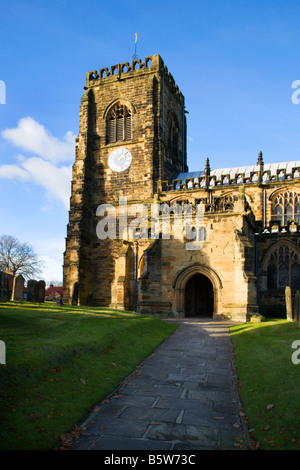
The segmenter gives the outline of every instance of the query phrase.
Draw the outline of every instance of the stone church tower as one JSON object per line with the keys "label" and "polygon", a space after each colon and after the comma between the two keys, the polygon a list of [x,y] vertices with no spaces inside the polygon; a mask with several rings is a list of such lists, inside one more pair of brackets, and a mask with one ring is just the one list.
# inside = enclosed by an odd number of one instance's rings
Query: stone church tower
{"label": "stone church tower", "polygon": [[[300,201],[299,188],[300,161],[264,165],[261,151],[255,165],[211,170],[209,160],[202,171],[188,173],[186,150],[186,126],[184,97],[159,55],[155,55],[141,60],[116,65],[87,73],[85,91],[81,101],[79,135],[76,141],[76,159],[73,167],[72,190],[64,260],[64,301],[82,305],[89,304],[177,317],[199,315],[246,320],[253,314],[268,308],[273,299],[281,307],[285,284],[299,290],[300,268],[299,240]],[[191,208],[192,222],[187,224],[183,216],[186,207]],[[202,216],[200,224],[194,220],[200,206]],[[169,221],[170,229],[166,236],[163,229],[165,220]]]}
{"label": "stone church tower", "polygon": [[[101,243],[97,237],[95,229],[97,222],[96,211],[98,206],[105,203],[118,204],[120,196],[127,197],[128,204],[139,201],[150,204],[156,196],[161,181],[169,179],[174,172],[186,171],[186,126],[184,98],[160,57],[156,55],[146,58],[144,62],[136,60],[130,65],[126,63],[112,66],[111,70],[105,69],[87,73],[85,92],[81,101],[80,114],[80,129],[76,144],[76,160],[73,168],[72,191],[66,250],[64,264],[64,285],[66,302],[71,299],[75,282],[79,283],[79,302],[84,304],[92,298],[93,304],[106,305],[111,304],[111,284],[115,275],[115,259],[123,245],[123,241],[108,241]],[[123,172],[114,167],[113,160],[114,152],[125,149],[132,160],[129,168]],[[127,163],[125,158],[119,162]]]}

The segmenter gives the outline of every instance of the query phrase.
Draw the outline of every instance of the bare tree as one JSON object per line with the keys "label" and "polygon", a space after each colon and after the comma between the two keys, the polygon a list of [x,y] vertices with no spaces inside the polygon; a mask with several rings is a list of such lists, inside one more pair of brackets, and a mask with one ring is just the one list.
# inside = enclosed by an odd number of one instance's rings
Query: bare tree
{"label": "bare tree", "polygon": [[36,275],[41,274],[42,261],[38,257],[29,243],[22,243],[14,237],[9,235],[2,235],[0,238],[0,270],[5,271],[9,271],[13,273],[13,275],[22,274],[27,279],[33,278]]}
{"label": "bare tree", "polygon": [[51,284],[52,285],[56,287],[61,287],[63,286],[63,282],[62,281],[54,280],[50,280],[52,281],[48,282],[48,286],[49,288]]}

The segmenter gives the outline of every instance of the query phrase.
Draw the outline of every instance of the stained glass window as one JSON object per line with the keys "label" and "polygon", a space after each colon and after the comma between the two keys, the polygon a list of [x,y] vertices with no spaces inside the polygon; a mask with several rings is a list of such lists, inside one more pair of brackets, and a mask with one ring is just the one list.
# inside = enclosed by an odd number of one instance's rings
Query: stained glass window
{"label": "stained glass window", "polygon": [[295,249],[288,245],[277,245],[269,254],[267,268],[267,288],[270,289],[284,288],[289,285],[293,289],[300,289],[300,263],[299,256]]}
{"label": "stained glass window", "polygon": [[281,224],[279,225],[286,225],[289,220],[297,220],[300,224],[300,197],[298,193],[294,191],[287,191],[280,194],[275,197],[273,211],[274,216],[273,218]]}

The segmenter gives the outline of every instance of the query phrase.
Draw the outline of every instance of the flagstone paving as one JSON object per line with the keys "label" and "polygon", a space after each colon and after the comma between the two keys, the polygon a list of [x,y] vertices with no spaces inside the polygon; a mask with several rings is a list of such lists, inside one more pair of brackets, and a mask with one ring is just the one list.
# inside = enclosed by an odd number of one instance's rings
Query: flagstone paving
{"label": "flagstone paving", "polygon": [[108,397],[101,403],[95,406],[82,426],[81,437],[72,443],[75,449],[114,450],[183,450],[248,449],[252,447],[246,424],[243,418],[238,391],[232,344],[229,331],[230,322],[221,322],[187,318],[168,320],[181,325],[174,333],[137,367],[136,371],[132,374]]}

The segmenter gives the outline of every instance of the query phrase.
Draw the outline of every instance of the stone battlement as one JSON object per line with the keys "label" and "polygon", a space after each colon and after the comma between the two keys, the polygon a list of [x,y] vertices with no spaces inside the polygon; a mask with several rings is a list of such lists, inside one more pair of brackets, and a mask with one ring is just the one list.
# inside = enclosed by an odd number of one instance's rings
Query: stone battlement
{"label": "stone battlement", "polygon": [[158,55],[154,55],[145,57],[144,61],[137,59],[133,60],[131,64],[128,62],[113,65],[109,68],[101,68],[98,73],[96,70],[86,73],[86,88],[101,84],[109,80],[120,80],[151,72],[163,72],[164,74],[165,81],[173,90],[178,96],[183,97],[173,77],[164,64],[162,58]]}

